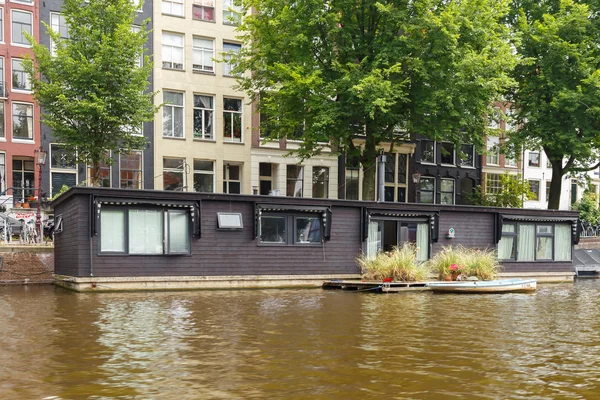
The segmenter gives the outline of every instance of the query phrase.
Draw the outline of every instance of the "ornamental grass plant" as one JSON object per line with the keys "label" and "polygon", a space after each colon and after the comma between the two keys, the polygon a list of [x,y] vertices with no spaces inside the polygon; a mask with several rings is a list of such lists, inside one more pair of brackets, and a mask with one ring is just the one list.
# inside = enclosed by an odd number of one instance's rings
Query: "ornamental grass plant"
{"label": "ornamental grass plant", "polygon": [[418,249],[413,243],[404,243],[402,246],[393,248],[391,252],[379,252],[375,258],[368,258],[363,254],[357,260],[362,272],[364,280],[379,281],[388,280],[390,277],[393,281],[412,282],[426,280],[429,275],[429,270],[426,263],[417,262],[417,255]]}
{"label": "ornamental grass plant", "polygon": [[441,250],[434,255],[429,262],[431,270],[438,274],[439,279],[442,280],[447,276],[451,276],[453,272],[457,272],[466,277],[476,277],[481,280],[492,280],[496,278],[500,269],[495,250],[491,249],[472,249],[461,246],[444,246]]}

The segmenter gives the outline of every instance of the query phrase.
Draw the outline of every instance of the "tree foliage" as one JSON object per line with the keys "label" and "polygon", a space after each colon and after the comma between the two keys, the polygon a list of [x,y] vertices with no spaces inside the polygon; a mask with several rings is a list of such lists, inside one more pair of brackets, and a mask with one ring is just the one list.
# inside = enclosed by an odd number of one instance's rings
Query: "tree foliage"
{"label": "tree foliage", "polygon": [[595,192],[589,190],[585,191],[582,199],[576,202],[573,206],[573,210],[576,210],[580,212],[580,219],[584,221],[593,226],[597,226],[600,225],[600,211],[597,205],[597,200]]}
{"label": "tree foliage", "polygon": [[530,190],[528,182],[524,181],[520,175],[513,175],[506,173],[500,176],[500,189],[498,193],[491,194],[484,191],[481,186],[475,188],[473,195],[470,198],[470,202],[475,205],[499,207],[522,208],[524,201],[533,198],[533,194]]}
{"label": "tree foliage", "polygon": [[551,162],[553,170],[549,202],[549,209],[558,209],[563,175],[597,168],[600,145],[600,63],[599,21],[598,7],[589,1],[557,0],[515,0],[512,15],[512,23],[519,39],[514,44],[523,62],[513,71],[517,85],[510,95],[519,129],[509,134],[513,152],[523,147],[533,149],[542,148]]}
{"label": "tree foliage", "polygon": [[372,166],[381,142],[394,143],[408,139],[408,134],[418,134],[437,140],[481,144],[488,125],[485,116],[491,113],[492,104],[510,83],[509,73],[516,62],[509,45],[510,30],[501,20],[510,9],[506,0],[466,0],[455,2],[438,0],[402,1],[380,0],[240,0],[244,8],[257,11],[246,17],[239,29],[244,44],[241,52],[234,58],[241,88],[258,101],[258,110],[263,116],[261,130],[273,139],[302,137],[302,143],[297,153],[304,158],[321,153],[323,142],[331,142],[334,150],[363,163],[366,172]]}
{"label": "tree foliage", "polygon": [[35,97],[42,108],[42,121],[53,130],[55,140],[63,144],[77,162],[92,166],[92,181],[98,185],[101,161],[112,163],[109,153],[125,153],[146,147],[146,139],[139,135],[143,122],[152,121],[157,108],[153,102],[154,94],[147,91],[152,65],[147,55],[142,66],[138,65],[147,37],[145,22],[137,33],[133,29],[137,6],[129,0],[65,0],[62,12],[69,29],[69,39],[63,39],[47,25],[45,26],[53,42],[54,54],[46,47],[27,37],[33,46],[35,61],[31,59],[24,60],[24,67],[31,76]]}

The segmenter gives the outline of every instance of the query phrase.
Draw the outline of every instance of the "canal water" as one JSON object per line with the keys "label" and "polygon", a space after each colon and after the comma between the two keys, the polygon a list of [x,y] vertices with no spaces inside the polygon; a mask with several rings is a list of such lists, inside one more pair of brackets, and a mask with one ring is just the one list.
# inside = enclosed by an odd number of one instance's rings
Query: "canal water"
{"label": "canal water", "polygon": [[0,287],[0,399],[391,399],[592,399],[600,397],[600,280],[550,285],[540,285],[534,294],[470,295],[435,295],[431,293],[381,294],[312,290],[265,290],[152,293],[110,293],[78,294],[50,286]]}

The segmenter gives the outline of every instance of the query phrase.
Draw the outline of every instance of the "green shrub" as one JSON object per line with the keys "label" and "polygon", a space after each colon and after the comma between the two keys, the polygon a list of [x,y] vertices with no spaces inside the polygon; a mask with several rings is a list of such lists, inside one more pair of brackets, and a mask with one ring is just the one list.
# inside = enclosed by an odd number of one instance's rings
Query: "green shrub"
{"label": "green shrub", "polygon": [[474,276],[482,280],[492,280],[496,278],[500,268],[497,258],[495,250],[491,249],[471,249],[460,246],[453,247],[451,246],[444,246],[442,250],[434,254],[429,262],[431,270],[438,274],[439,280],[443,280],[445,276],[451,275],[452,271],[450,267],[453,265],[459,266],[458,271],[462,274],[468,276]]}
{"label": "green shrub", "polygon": [[64,193],[69,190],[70,187],[66,185],[63,184],[59,192],[54,195],[51,199],[52,201],[57,199],[58,197]]}
{"label": "green shrub", "polygon": [[409,282],[422,281],[428,277],[429,273],[428,267],[425,263],[421,263],[416,260],[417,254],[417,249],[415,245],[411,243],[405,243],[400,247],[395,247],[389,253],[381,252],[374,258],[369,259],[363,254],[357,260],[363,275],[363,279],[368,280],[381,281],[387,278],[391,278],[395,281]]}

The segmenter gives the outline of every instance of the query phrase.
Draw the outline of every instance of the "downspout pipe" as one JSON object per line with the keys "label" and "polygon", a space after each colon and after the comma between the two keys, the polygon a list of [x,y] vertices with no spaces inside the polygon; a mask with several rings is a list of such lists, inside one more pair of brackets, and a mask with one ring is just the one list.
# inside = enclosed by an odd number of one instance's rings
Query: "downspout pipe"
{"label": "downspout pipe", "polygon": [[378,157],[378,191],[379,195],[378,198],[378,202],[385,202],[385,168],[387,156],[381,151]]}

